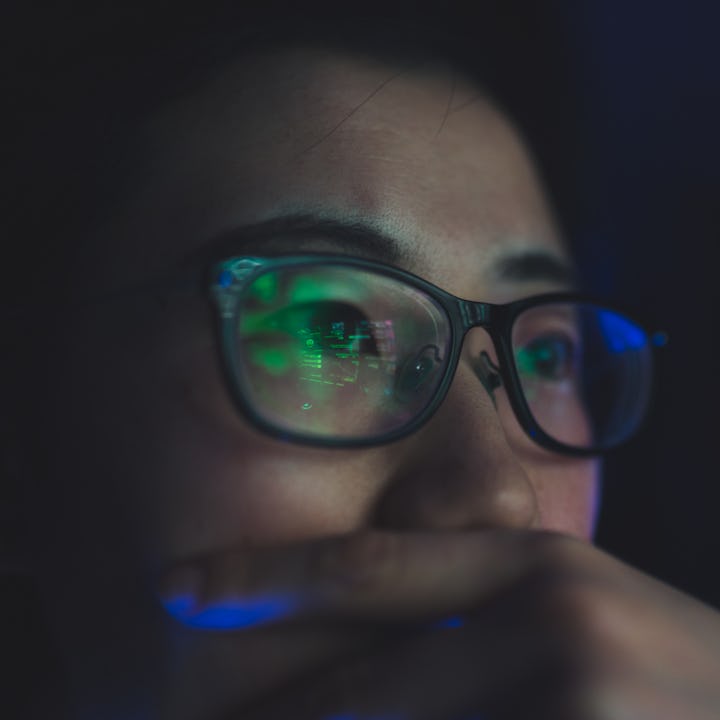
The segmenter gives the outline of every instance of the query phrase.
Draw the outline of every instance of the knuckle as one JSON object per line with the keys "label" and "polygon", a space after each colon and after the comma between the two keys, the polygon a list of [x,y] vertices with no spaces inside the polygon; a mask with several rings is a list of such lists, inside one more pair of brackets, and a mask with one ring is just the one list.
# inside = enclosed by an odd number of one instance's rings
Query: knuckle
{"label": "knuckle", "polygon": [[604,593],[585,582],[565,580],[553,583],[543,594],[543,604],[546,614],[551,618],[553,628],[575,646],[581,647],[587,653],[604,643],[606,638],[605,630],[607,609],[607,602]]}
{"label": "knuckle", "polygon": [[567,571],[581,566],[586,560],[588,547],[587,543],[573,537],[553,531],[541,531],[525,537],[525,541],[528,545],[527,550],[531,565],[534,571],[555,573],[559,570]]}
{"label": "knuckle", "polygon": [[589,556],[586,544],[576,539],[555,533],[542,533],[532,543],[528,552],[529,566],[527,578],[541,597],[556,596],[558,601],[566,596],[572,607],[582,609],[586,600],[591,602],[591,598],[585,596],[584,590],[591,583],[594,576],[592,569],[592,560]]}
{"label": "knuckle", "polygon": [[592,660],[593,667],[609,654],[622,623],[622,612],[612,585],[605,580],[603,573],[596,570],[597,560],[593,555],[594,549],[582,541],[552,533],[546,533],[535,546],[528,580],[529,590],[536,600],[539,613],[558,638],[585,655],[585,660]]}

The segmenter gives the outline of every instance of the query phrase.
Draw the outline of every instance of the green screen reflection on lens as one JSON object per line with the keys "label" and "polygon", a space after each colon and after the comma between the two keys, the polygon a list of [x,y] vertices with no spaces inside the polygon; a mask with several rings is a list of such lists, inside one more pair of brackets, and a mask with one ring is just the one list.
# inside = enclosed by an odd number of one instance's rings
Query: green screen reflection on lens
{"label": "green screen reflection on lens", "polygon": [[295,275],[288,280],[285,297],[280,300],[286,304],[305,303],[315,303],[329,300],[350,303],[362,303],[368,299],[368,291],[362,282],[362,273],[339,273],[317,272]]}
{"label": "green screen reflection on lens", "polygon": [[[253,282],[249,290],[249,301],[239,319],[239,335],[252,364],[272,376],[290,376],[300,384],[338,387],[358,383],[362,366],[377,372],[381,368],[380,355],[386,360],[392,355],[393,336],[391,320],[371,320],[362,305],[368,293],[359,274],[319,272],[279,277],[277,273],[265,273]],[[327,393],[313,389],[310,394],[313,403],[327,399]]]}
{"label": "green screen reflection on lens", "polygon": [[381,273],[350,267],[341,263],[322,263],[311,267],[289,264],[254,277],[240,296],[236,318],[237,372],[244,391],[255,412],[273,427],[312,436],[360,437],[401,427],[426,405],[441,379],[450,337],[447,320],[434,302],[423,293]]}
{"label": "green screen reflection on lens", "polygon": [[250,287],[250,293],[262,303],[268,304],[274,301],[277,295],[278,289],[278,282],[277,273],[265,273],[255,280]]}

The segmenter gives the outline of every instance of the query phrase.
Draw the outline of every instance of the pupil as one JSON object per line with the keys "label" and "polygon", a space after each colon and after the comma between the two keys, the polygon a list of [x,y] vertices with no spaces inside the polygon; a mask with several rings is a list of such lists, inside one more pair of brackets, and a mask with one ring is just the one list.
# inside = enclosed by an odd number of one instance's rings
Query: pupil
{"label": "pupil", "polygon": [[399,373],[396,383],[396,395],[402,399],[409,399],[408,395],[417,392],[433,377],[434,371],[440,363],[439,349],[434,345],[428,345],[419,351],[416,357],[412,358]]}

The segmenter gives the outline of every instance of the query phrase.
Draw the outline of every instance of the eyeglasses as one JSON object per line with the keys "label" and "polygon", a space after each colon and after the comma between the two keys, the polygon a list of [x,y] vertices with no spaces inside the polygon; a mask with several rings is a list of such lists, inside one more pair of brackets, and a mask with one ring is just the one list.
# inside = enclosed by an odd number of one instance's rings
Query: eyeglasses
{"label": "eyeglasses", "polygon": [[520,425],[535,442],[549,450],[573,456],[590,456],[608,450],[629,439],[641,423],[649,402],[654,346],[663,343],[662,335],[652,336],[626,315],[572,293],[545,294],[501,305],[463,300],[412,274],[379,263],[343,256],[304,255],[276,257],[234,257],[213,266],[211,291],[220,314],[220,342],[230,391],[240,411],[258,428],[274,436],[316,446],[357,447],[387,443],[409,435],[426,423],[444,400],[453,379],[467,331],[474,327],[484,328],[492,339],[497,362],[484,350],[472,362],[480,383],[491,395],[502,385]]}

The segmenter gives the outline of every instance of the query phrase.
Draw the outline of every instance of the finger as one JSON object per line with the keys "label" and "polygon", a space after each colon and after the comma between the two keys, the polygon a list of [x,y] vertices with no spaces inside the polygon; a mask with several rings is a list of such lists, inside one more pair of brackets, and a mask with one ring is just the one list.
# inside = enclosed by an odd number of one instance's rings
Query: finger
{"label": "finger", "polygon": [[457,630],[411,635],[341,662],[333,662],[311,677],[304,677],[281,688],[276,688],[252,704],[225,715],[222,720],[286,720],[289,716],[296,720],[340,719],[367,720],[469,720],[480,716],[478,708],[493,676],[486,658],[478,657],[479,637],[467,628],[463,628],[464,637],[458,637]]}
{"label": "finger", "polygon": [[530,716],[539,720],[577,720],[601,716],[575,703],[574,684],[579,678],[577,670],[562,644],[557,642],[557,626],[544,622],[541,612],[525,612],[525,598],[511,591],[511,595],[498,597],[480,613],[467,617],[463,624],[441,630],[415,629],[369,649],[327,664],[283,687],[277,687],[252,703],[226,716],[222,720],[321,720],[469,720],[485,716],[496,720],[524,720]]}
{"label": "finger", "polygon": [[560,617],[548,618],[541,608],[529,606],[525,597],[511,591],[511,595],[498,598],[481,613],[468,619],[460,629],[410,634],[356,656],[335,661],[285,686],[276,687],[253,703],[223,716],[223,720],[360,720],[525,720],[616,720],[621,717],[648,720],[674,720],[680,717],[707,720],[717,717],[717,694],[701,694],[650,674],[624,657],[609,664],[607,659],[585,656],[570,627],[563,628]]}
{"label": "finger", "polygon": [[175,570],[165,577],[160,596],[169,612],[187,624],[206,628],[237,629],[314,615],[357,620],[409,622],[471,610],[520,579],[536,573],[567,572],[569,564],[580,573],[588,567],[584,555],[600,553],[581,542],[553,533],[504,531],[421,533],[396,533],[375,530],[266,548],[235,550],[200,558]]}

